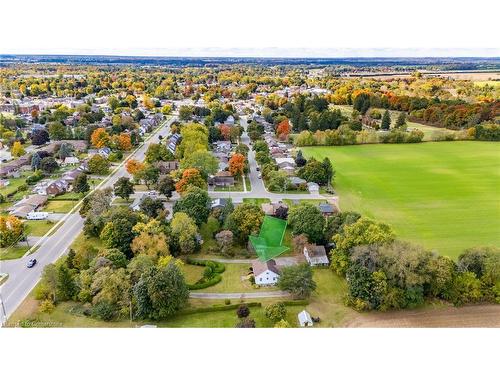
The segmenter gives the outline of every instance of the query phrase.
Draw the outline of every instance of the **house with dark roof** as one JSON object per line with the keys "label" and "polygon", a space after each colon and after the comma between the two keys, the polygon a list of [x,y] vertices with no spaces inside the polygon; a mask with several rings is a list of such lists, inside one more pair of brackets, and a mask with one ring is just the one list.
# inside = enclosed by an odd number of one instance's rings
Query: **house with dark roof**
{"label": "house with dark roof", "polygon": [[328,217],[333,215],[333,214],[337,212],[337,211],[336,207],[331,204],[327,203],[320,203],[318,206],[319,209],[323,216]]}
{"label": "house with dark roof", "polygon": [[229,171],[220,171],[215,174],[216,175],[210,176],[209,175],[208,181],[209,185],[214,186],[226,187],[229,186],[234,186],[235,181],[234,178]]}
{"label": "house with dark roof", "polygon": [[321,245],[309,244],[304,247],[303,252],[305,258],[308,263],[312,266],[326,266],[330,263],[327,256],[325,247]]}
{"label": "house with dark roof", "polygon": [[158,161],[154,163],[154,166],[159,169],[160,174],[164,175],[176,170],[179,169],[179,163],[176,159],[172,161]]}

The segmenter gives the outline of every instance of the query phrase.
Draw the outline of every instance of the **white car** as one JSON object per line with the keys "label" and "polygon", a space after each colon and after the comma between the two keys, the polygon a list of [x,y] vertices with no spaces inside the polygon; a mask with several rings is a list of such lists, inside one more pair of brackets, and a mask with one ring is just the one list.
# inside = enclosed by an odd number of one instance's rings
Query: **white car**
{"label": "white car", "polygon": [[147,194],[146,195],[152,198],[157,198],[158,194],[156,191],[149,191],[145,193]]}

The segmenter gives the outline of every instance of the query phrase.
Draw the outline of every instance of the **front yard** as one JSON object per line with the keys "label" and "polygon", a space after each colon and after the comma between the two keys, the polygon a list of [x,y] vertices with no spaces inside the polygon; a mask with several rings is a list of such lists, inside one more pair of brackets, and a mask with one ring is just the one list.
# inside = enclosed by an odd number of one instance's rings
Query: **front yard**
{"label": "front yard", "polygon": [[45,207],[44,206],[44,211],[48,212],[61,213],[66,213],[70,212],[73,207],[78,203],[78,201],[70,200],[49,200]]}
{"label": "front yard", "polygon": [[40,237],[44,235],[55,225],[57,224],[57,222],[53,222],[49,220],[28,220],[24,222],[25,226],[25,233],[29,236],[33,236]]}
{"label": "front yard", "polygon": [[0,260],[5,260],[16,259],[20,258],[28,251],[30,247],[26,245],[19,245],[18,243],[18,245],[6,248],[0,248]]}

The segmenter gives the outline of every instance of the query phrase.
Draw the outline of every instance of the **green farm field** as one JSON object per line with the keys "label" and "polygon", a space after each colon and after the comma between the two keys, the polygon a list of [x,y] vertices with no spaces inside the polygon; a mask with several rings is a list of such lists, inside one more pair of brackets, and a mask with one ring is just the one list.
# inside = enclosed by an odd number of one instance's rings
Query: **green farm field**
{"label": "green farm field", "polygon": [[334,187],[340,198],[340,205],[343,210],[355,210],[374,219],[391,224],[399,238],[419,244],[430,250],[455,258],[465,249],[476,246],[500,246],[500,143],[463,141],[465,142],[432,142],[417,144],[386,144],[334,147],[307,147],[302,149],[305,156],[320,159],[328,156],[332,162],[336,171]]}

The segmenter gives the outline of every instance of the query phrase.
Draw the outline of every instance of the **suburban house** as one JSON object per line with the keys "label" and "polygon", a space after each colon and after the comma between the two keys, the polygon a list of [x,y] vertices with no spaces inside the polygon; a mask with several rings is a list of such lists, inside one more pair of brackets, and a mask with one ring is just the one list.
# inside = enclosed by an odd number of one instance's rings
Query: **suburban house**
{"label": "suburban house", "polygon": [[235,182],[234,178],[229,171],[220,171],[215,174],[216,175],[210,176],[209,175],[208,181],[209,185],[222,187],[233,186]]}
{"label": "suburban house", "polygon": [[307,181],[301,178],[294,176],[293,177],[289,177],[289,179],[288,179],[291,185],[295,188],[305,187],[307,183]]}
{"label": "suburban house", "polygon": [[319,194],[319,189],[320,189],[318,184],[314,182],[308,182],[307,185],[308,191],[312,194]]}
{"label": "suburban house", "polygon": [[65,165],[74,165],[79,164],[79,159],[76,157],[72,156],[70,157],[66,157],[63,162],[62,164]]}
{"label": "suburban house", "polygon": [[147,196],[146,194],[143,194],[138,197],[134,199],[134,200],[130,205],[129,207],[134,211],[139,211],[140,209],[140,205],[142,202]]}
{"label": "suburban house", "polygon": [[72,184],[79,175],[83,173],[83,171],[82,170],[77,168],[77,169],[72,170],[67,172],[63,174],[62,179],[63,180],[70,184]]}
{"label": "suburban house", "polygon": [[111,149],[108,147],[102,147],[104,148],[96,149],[89,149],[88,152],[88,156],[91,157],[95,155],[99,155],[107,159],[109,156],[111,152]]}
{"label": "suburban house", "polygon": [[302,310],[298,315],[298,320],[301,327],[308,327],[313,326],[313,322],[310,314],[305,310]]}
{"label": "suburban house", "polygon": [[170,137],[168,141],[167,148],[172,154],[175,154],[176,149],[177,145],[181,142],[181,135],[177,133],[175,133]]}
{"label": "suburban house", "polygon": [[277,209],[281,207],[287,208],[289,207],[285,204],[281,202],[275,202],[273,203],[265,203],[261,204],[261,208],[266,215],[273,216],[275,215]]}
{"label": "suburban house", "polygon": [[231,115],[229,115],[225,122],[225,124],[229,125],[231,126],[235,124],[235,118]]}
{"label": "suburban house", "polygon": [[49,185],[48,185],[46,189],[46,193],[47,195],[56,196],[65,193],[68,189],[69,187],[69,183],[63,179],[61,179],[53,182]]}
{"label": "suburban house", "polygon": [[276,284],[279,278],[280,273],[278,269],[274,260],[268,260],[267,262],[263,262],[257,259],[252,262],[252,268],[256,284],[264,286],[272,285]]}
{"label": "suburban house", "polygon": [[211,208],[212,210],[217,209],[224,209],[228,201],[228,199],[224,198],[217,198],[212,200]]}
{"label": "suburban house", "polygon": [[309,244],[304,247],[303,252],[305,258],[308,263],[312,266],[326,266],[330,263],[327,256],[325,247],[321,245]]}
{"label": "suburban house", "polygon": [[17,159],[12,160],[0,166],[0,177],[19,177],[20,175],[20,169],[24,166],[26,166],[30,164],[28,155],[23,155],[25,156],[22,156]]}
{"label": "suburban house", "polygon": [[160,174],[164,175],[176,170],[179,169],[179,162],[176,160],[172,161],[158,161],[153,165],[159,170]]}
{"label": "suburban house", "polygon": [[11,215],[19,217],[24,218],[31,212],[36,210],[41,207],[47,202],[48,198],[46,195],[40,195],[31,195],[24,198],[12,206],[9,210]]}
{"label": "suburban house", "polygon": [[226,153],[230,152],[232,147],[230,141],[217,141],[213,143],[213,149],[215,153]]}
{"label": "suburban house", "polygon": [[332,215],[337,212],[337,210],[335,206],[331,204],[327,203],[320,203],[318,206],[319,209],[323,215],[323,216],[328,217]]}

